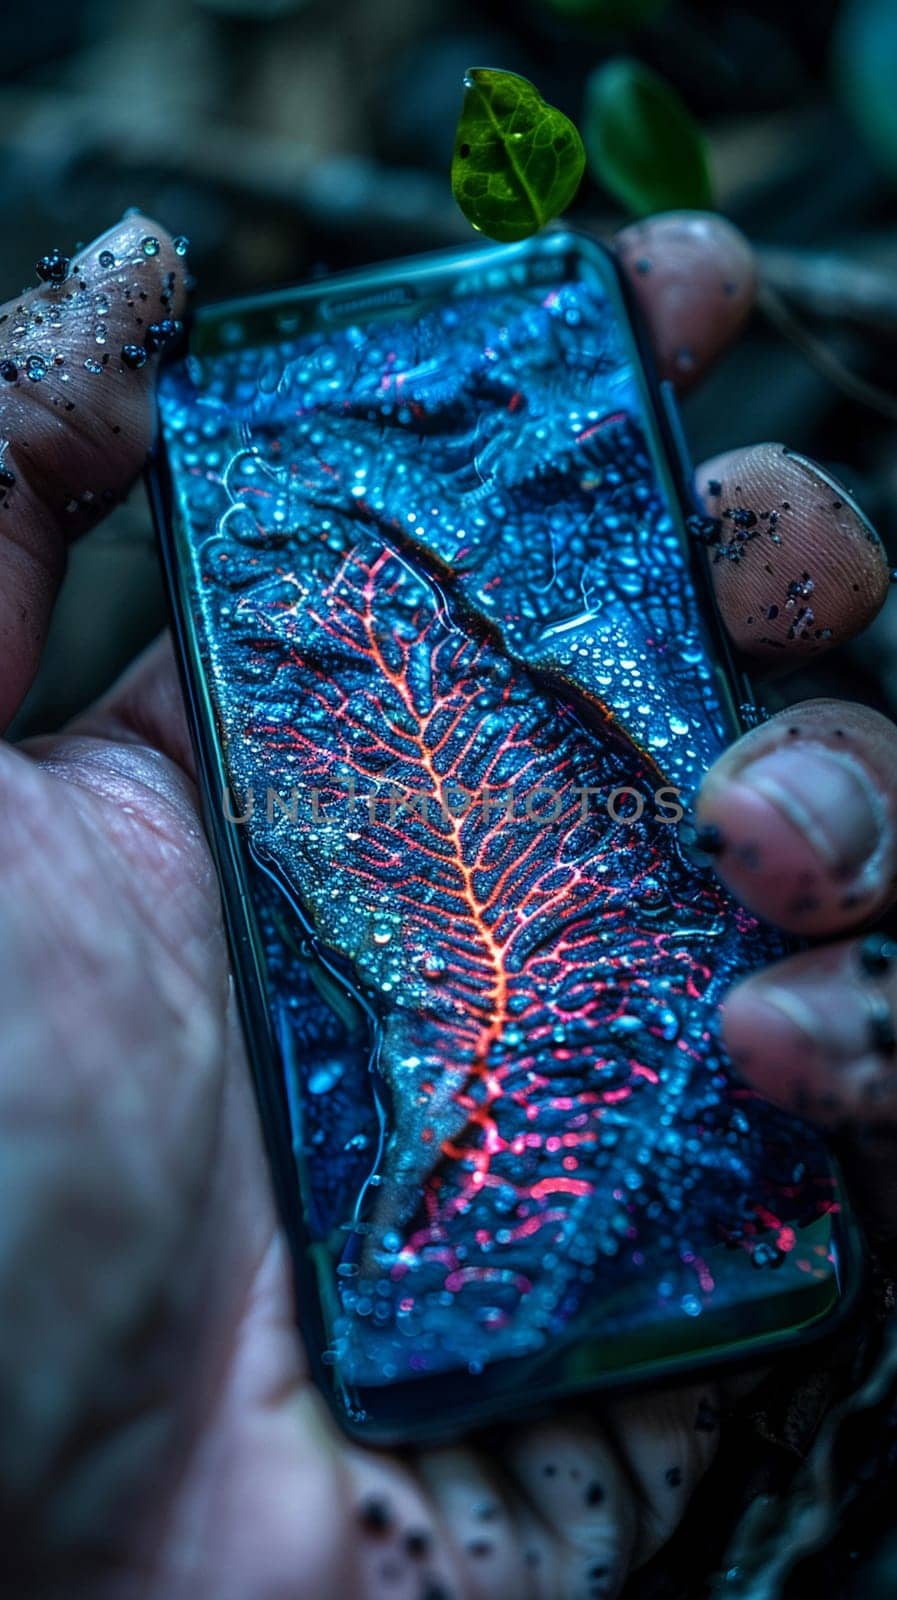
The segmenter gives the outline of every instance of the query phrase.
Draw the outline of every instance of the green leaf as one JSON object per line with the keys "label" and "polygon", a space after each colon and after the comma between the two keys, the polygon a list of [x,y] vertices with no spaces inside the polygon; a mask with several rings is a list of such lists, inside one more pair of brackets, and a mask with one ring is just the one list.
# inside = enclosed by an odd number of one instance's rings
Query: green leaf
{"label": "green leaf", "polygon": [[714,204],[705,137],[676,91],[663,78],[637,60],[620,57],[605,63],[592,74],[587,85],[584,113],[584,135],[591,169],[596,178],[627,210],[637,215],[678,208],[708,209]]}
{"label": "green leaf", "polygon": [[656,20],[669,4],[669,0],[545,0],[545,4],[556,13],[577,22],[584,22],[598,27],[622,29],[632,32]]}
{"label": "green leaf", "polygon": [[562,112],[546,104],[530,81],[509,72],[476,67],[464,75],[465,94],[455,142],[451,172],[452,189],[456,202],[473,227],[499,242],[516,241],[532,235],[569,205],[579,186],[585,166],[585,152],[578,130]]}

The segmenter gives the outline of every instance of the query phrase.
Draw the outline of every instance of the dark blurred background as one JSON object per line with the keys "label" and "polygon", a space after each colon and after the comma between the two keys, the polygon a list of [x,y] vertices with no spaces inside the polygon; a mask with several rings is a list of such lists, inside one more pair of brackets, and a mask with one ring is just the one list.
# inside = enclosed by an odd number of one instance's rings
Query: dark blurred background
{"label": "dark blurred background", "polygon": [[[472,238],[450,195],[449,164],[465,66],[503,66],[533,79],[546,98],[579,120],[589,72],[613,54],[635,55],[669,79],[709,135],[718,203],[757,244],[764,286],[791,320],[757,311],[747,335],[684,410],[695,460],[736,443],[778,439],[827,462],[859,495],[897,558],[897,0],[615,0],[618,25],[601,28],[588,13],[614,10],[613,0],[186,0],[125,4],[120,0],[45,0],[4,10],[0,56],[0,283],[10,295],[31,279],[34,260],[56,244],[68,254],[135,204],[190,239],[199,295],[209,300],[296,281],[305,275]],[[147,504],[141,490],[74,550],[41,674],[17,725],[21,732],[54,724],[98,693],[165,621]],[[653,1600],[691,1600],[696,1551],[707,1569],[720,1559],[738,1506],[787,1482],[838,1384],[801,1355],[799,1369],[780,1377],[778,1395],[761,1392],[675,1541],[639,1580],[638,1593]],[[897,714],[897,601],[896,597],[861,641],[762,691],[770,708],[807,693],[843,692]],[[897,1556],[880,1586],[853,1564],[863,1543],[859,1512],[845,1522],[839,1557],[825,1550],[812,1588],[798,1575],[788,1595],[897,1595]],[[626,219],[591,179],[585,180],[573,218],[608,235]],[[887,1483],[877,1463],[897,1446],[897,1422],[861,1451],[865,1481]],[[893,1526],[893,1493],[882,1513]]]}
{"label": "dark blurred background", "polygon": [[[449,192],[449,161],[465,66],[503,66],[532,78],[548,99],[578,120],[589,71],[612,54],[635,54],[674,84],[709,135],[718,203],[759,244],[765,280],[785,296],[804,339],[814,337],[855,377],[897,394],[897,8],[893,0],[667,0],[618,0],[619,25],[604,28],[588,18],[598,0],[181,0],[124,6],[120,0],[43,0],[39,9],[21,6],[4,18],[0,76],[0,179],[7,222],[0,232],[0,279],[13,294],[44,250],[88,240],[133,204],[190,238],[199,295],[211,299],[293,281],[311,273],[471,238]],[[827,461],[858,492],[897,556],[896,401],[868,404],[844,392],[806,351],[758,312],[747,338],[685,409],[695,459],[734,443],[777,438]],[[44,667],[18,727],[25,730],[55,722],[94,694],[164,622],[164,610],[144,496],[139,491],[75,551]],[[773,706],[786,694],[836,689],[897,709],[897,623],[891,606],[862,642],[765,696]],[[585,180],[574,218],[609,233],[625,219],[589,178]]]}

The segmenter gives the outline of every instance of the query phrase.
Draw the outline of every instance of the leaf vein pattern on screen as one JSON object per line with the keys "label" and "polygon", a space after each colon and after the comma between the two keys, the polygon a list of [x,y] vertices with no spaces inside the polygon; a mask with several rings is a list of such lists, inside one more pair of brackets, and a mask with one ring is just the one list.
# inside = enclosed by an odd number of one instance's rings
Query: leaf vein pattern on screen
{"label": "leaf vein pattern on screen", "polygon": [[[730,979],[780,948],[681,848],[655,797],[667,783],[688,791],[722,744],[725,725],[679,540],[656,484],[631,367],[599,291],[566,285],[362,329],[326,330],[276,350],[223,356],[202,396],[201,429],[186,410],[182,451],[190,472],[198,573],[234,800],[255,802],[242,837],[268,921],[262,927],[299,1171],[305,1175],[314,1240],[332,1262],[341,1333],[361,1371],[383,1375],[492,1360],[574,1334],[639,1286],[687,1319],[711,1301],[721,1242],[761,1263],[774,1257],[796,1183],[791,1127],[728,1074],[717,1037],[717,1004]],[[643,814],[631,827],[609,815],[606,800],[621,787],[641,794]],[[806,1206],[825,1209],[830,1192],[807,1185]]]}
{"label": "leaf vein pattern on screen", "polygon": [[[455,627],[435,586],[379,540],[363,537],[346,552],[335,576],[310,584],[285,571],[276,594],[246,596],[243,603],[261,637],[278,638],[273,717],[258,706],[246,735],[275,775],[315,791],[316,825],[296,833],[290,852],[299,891],[325,944],[346,957],[384,1022],[379,1058],[392,1127],[375,1233],[400,1230],[402,1246],[415,1251],[487,1187],[507,1189],[537,1205],[522,1221],[527,1235],[600,1184],[599,1133],[603,1117],[646,1085],[658,1086],[678,1006],[701,998],[712,975],[696,944],[651,921],[667,900],[669,828],[650,814],[656,771],[630,743],[595,740],[571,709],[542,691],[491,642]],[[705,939],[720,932],[721,894],[694,877],[692,918]],[[644,817],[632,827],[614,821],[601,802],[619,785],[646,793]],[[678,1039],[684,1072],[699,1055],[695,1043]],[[425,1181],[427,1215],[419,1215],[419,1193]]]}

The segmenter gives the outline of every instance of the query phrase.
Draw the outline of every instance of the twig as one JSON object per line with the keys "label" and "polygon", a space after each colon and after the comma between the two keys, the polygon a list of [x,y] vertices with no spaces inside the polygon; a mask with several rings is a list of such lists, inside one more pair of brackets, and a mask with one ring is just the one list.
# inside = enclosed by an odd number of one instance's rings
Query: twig
{"label": "twig", "polygon": [[854,323],[865,329],[897,334],[897,272],[829,252],[819,252],[758,246],[756,250],[761,282],[800,307],[803,312]]}
{"label": "twig", "polygon": [[823,376],[852,400],[879,413],[891,421],[897,421],[897,398],[879,386],[861,377],[845,365],[834,353],[828,344],[809,330],[788,307],[775,289],[761,280],[758,292],[758,305],[776,329],[798,348]]}

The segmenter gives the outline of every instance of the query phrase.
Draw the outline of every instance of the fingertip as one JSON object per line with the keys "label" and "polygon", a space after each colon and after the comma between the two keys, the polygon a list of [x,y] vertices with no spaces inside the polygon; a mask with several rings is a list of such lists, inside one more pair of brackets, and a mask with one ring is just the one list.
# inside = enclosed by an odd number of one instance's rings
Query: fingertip
{"label": "fingertip", "polygon": [[726,453],[702,465],[696,476],[698,491],[709,517],[701,536],[707,547],[712,584],[727,630],[737,647],[757,658],[781,661],[825,652],[862,631],[880,610],[889,590],[889,569],[885,551],[877,532],[850,492],[824,469],[781,444],[772,442]]}
{"label": "fingertip", "polygon": [[631,284],[652,341],[660,375],[684,390],[694,383],[741,330],[753,303],[756,281],[755,261],[748,241],[732,223],[713,213],[683,211],[666,213],[627,226],[616,236],[615,247]]}
{"label": "fingertip", "polygon": [[[63,535],[69,538],[102,514],[141,468],[151,438],[151,390],[157,354],[178,341],[187,295],[186,239],[176,239],[146,216],[132,212],[69,260],[54,250],[42,259],[59,269],[33,289],[3,307],[0,316],[0,428],[5,442],[4,457],[19,474],[3,500],[7,515],[28,510],[16,494],[16,486],[32,493],[44,507],[58,514]],[[93,486],[82,486],[87,471],[97,480]]]}
{"label": "fingertip", "polygon": [[386,1600],[390,1594],[430,1593],[434,1596],[465,1593],[460,1560],[425,1488],[399,1459],[351,1448],[347,1457],[355,1510],[361,1582],[360,1591],[373,1600]]}
{"label": "fingertip", "polygon": [[559,1587],[562,1593],[596,1593],[613,1600],[625,1583],[637,1537],[638,1512],[634,1495],[616,1452],[602,1427],[589,1416],[549,1419],[518,1428],[509,1440],[505,1460],[506,1469],[555,1539],[562,1579]]}
{"label": "fingertip", "polygon": [[[863,897],[853,884],[850,866],[839,870],[816,833],[818,815],[784,786],[772,762],[757,762],[757,771],[743,778],[706,784],[696,810],[700,826],[713,828],[719,843],[716,868],[740,903],[782,929],[809,937],[824,934],[832,925],[858,919],[868,910],[869,896]],[[866,822],[865,814],[857,819],[858,828]]]}
{"label": "fingertip", "polygon": [[750,977],[744,980],[732,989],[723,1001],[721,1020],[723,1043],[737,1071],[765,1098],[790,1110],[803,1110],[809,1106],[809,1087],[813,1063],[808,1058],[811,1049],[799,1001],[792,1004],[788,989]]}
{"label": "fingertip", "polygon": [[[176,237],[140,212],[130,212],[73,258],[67,280],[58,286],[44,284],[25,309],[34,323],[38,317],[55,320],[55,354],[47,380],[26,397],[51,409],[70,424],[66,441],[87,460],[90,444],[102,441],[106,481],[101,494],[119,493],[142,467],[152,432],[151,394],[160,353],[176,345],[182,334],[181,318],[186,307],[189,278],[186,237]],[[98,508],[91,500],[74,508],[68,498],[66,532],[78,531],[79,519],[95,520]]]}
{"label": "fingertip", "polygon": [[0,701],[0,723],[11,717],[33,678],[65,559],[65,547],[121,499],[146,461],[153,430],[152,384],[159,352],[178,339],[187,292],[186,241],[176,240],[150,219],[135,212],[69,260],[58,250],[51,250],[38,262],[39,285],[0,308],[0,623],[4,670]]}
{"label": "fingertip", "polygon": [[826,1126],[871,1122],[892,1123],[897,1117],[897,1081],[893,1072],[894,1030],[890,984],[876,984],[862,968],[857,941],[804,951],[743,980],[729,992],[722,1009],[722,1037],[736,1069],[765,1099]]}
{"label": "fingertip", "polygon": [[624,1457],[631,1481],[637,1486],[640,1510],[638,1535],[632,1565],[635,1570],[651,1558],[676,1531],[694,1491],[716,1452],[719,1436],[720,1396],[712,1385],[704,1384],[675,1390],[662,1390],[610,1401],[609,1412],[613,1434]]}
{"label": "fingertip", "polygon": [[894,896],[897,859],[897,728],[870,708],[820,700],[800,703],[743,736],[713,765],[703,782],[695,810],[700,823],[714,828],[717,870],[743,904],[788,931],[815,937],[848,929],[882,910]]}
{"label": "fingertip", "polygon": [[132,209],[72,257],[69,279],[71,285],[80,289],[99,286],[101,280],[126,290],[125,298],[140,300],[152,310],[165,310],[174,317],[180,315],[185,307],[189,273],[187,262],[189,240],[183,235],[172,235],[165,227],[137,209]]}

